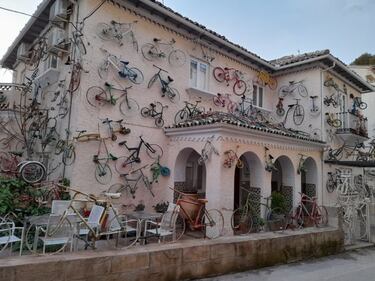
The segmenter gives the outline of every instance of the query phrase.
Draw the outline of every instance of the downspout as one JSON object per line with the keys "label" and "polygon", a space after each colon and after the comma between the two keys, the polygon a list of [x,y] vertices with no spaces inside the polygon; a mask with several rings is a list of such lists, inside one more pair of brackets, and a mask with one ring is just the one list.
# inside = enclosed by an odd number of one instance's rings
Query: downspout
{"label": "downspout", "polygon": [[[320,71],[320,85],[321,105],[321,120],[322,136],[323,134],[324,123],[323,106],[324,106],[323,99],[324,99],[323,94],[323,73],[324,73],[332,69],[336,66],[336,62],[334,61],[333,60],[333,65],[327,68]],[[324,193],[324,176],[323,172],[324,168],[324,161],[323,157],[324,155],[324,151],[321,151],[321,187],[322,201],[322,205],[324,205],[323,195]]]}

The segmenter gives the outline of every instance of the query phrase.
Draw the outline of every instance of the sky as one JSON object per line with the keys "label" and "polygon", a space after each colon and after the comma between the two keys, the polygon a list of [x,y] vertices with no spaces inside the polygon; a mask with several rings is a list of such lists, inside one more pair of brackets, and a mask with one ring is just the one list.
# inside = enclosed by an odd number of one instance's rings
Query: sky
{"label": "sky", "polygon": [[[325,49],[330,49],[332,54],[348,64],[364,52],[375,54],[375,0],[230,0],[163,0],[164,4],[182,15],[200,23],[267,60],[284,56]],[[0,10],[1,25],[0,30],[0,57],[2,57],[29,18],[26,16],[14,14]],[[0,0],[0,6],[18,10],[32,14],[41,0]],[[11,76],[9,71],[0,70],[0,82],[10,82]]]}

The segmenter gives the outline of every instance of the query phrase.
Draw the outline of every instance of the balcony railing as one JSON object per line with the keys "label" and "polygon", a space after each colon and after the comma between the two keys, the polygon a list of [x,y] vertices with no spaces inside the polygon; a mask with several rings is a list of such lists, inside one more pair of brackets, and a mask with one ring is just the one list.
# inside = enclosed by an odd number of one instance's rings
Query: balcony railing
{"label": "balcony railing", "polygon": [[336,113],[336,117],[340,120],[341,120],[341,125],[336,131],[337,134],[353,134],[367,138],[368,138],[368,123],[367,118],[361,115],[357,115],[350,112],[339,112],[341,113]]}

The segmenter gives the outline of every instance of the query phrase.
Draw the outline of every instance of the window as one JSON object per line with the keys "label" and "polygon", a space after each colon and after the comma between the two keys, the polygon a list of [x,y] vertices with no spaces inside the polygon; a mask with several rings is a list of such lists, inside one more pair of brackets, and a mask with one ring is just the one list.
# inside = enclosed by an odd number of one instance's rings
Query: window
{"label": "window", "polygon": [[207,64],[202,62],[195,59],[191,59],[190,62],[190,86],[201,90],[207,90],[208,88],[208,66]]}
{"label": "window", "polygon": [[43,72],[44,72],[51,68],[56,69],[58,68],[58,57],[54,54],[50,54],[48,58],[45,62],[43,66]]}
{"label": "window", "polygon": [[253,85],[253,105],[255,105],[259,107],[263,107],[263,87],[261,87],[257,85]]}

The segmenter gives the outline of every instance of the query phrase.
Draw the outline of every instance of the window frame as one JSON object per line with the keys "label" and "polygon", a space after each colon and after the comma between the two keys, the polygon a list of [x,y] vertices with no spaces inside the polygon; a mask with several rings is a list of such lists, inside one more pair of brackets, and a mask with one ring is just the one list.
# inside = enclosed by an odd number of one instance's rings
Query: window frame
{"label": "window frame", "polygon": [[[252,98],[253,105],[260,108],[264,108],[264,99],[265,87],[261,86],[262,85],[256,84],[254,83],[252,87],[253,87]],[[260,103],[259,105],[259,101],[261,100],[261,105]],[[259,89],[262,89],[260,92]],[[255,98],[254,100],[254,96],[255,94]],[[261,97],[261,99],[260,99],[260,95]],[[260,94],[261,91],[261,95]]]}
{"label": "window frame", "polygon": [[[210,65],[207,63],[201,60],[194,57],[190,57],[189,70],[189,86],[195,89],[203,91],[209,91],[209,69]],[[194,85],[192,77],[192,62],[195,62],[197,66],[196,77],[196,85]],[[199,71],[199,69],[201,65],[204,65],[206,67],[206,71],[204,79],[201,80],[200,77],[202,77],[202,72]],[[201,87],[201,85],[199,85],[199,81],[204,81],[204,87]]]}

